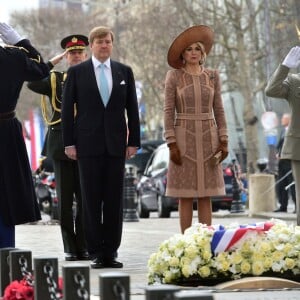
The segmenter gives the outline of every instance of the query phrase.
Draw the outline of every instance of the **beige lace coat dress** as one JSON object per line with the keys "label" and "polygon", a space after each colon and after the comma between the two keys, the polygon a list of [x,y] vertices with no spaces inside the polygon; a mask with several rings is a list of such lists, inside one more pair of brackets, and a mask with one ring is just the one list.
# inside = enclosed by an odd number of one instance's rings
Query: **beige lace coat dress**
{"label": "beige lace coat dress", "polygon": [[214,154],[218,146],[219,140],[219,136],[227,135],[226,123],[223,105],[221,97],[219,75],[217,71],[204,68],[200,75],[193,75],[188,73],[183,69],[169,70],[166,77],[165,88],[164,119],[165,132],[164,132],[167,143],[176,142],[180,150],[182,158],[182,165],[179,166],[170,161],[167,180],[167,188],[166,195],[174,197],[184,197],[188,198],[224,195],[225,191],[222,167],[219,165],[212,167],[208,161]]}

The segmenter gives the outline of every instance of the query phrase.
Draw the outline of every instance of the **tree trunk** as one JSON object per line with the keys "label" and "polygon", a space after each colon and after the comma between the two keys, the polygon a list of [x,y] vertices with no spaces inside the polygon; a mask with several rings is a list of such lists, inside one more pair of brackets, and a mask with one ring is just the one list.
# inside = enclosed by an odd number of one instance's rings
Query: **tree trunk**
{"label": "tree trunk", "polygon": [[240,69],[239,77],[240,83],[240,91],[243,96],[244,100],[244,109],[243,114],[245,125],[246,146],[247,152],[247,165],[249,173],[253,172],[253,167],[256,167],[256,162],[258,158],[258,134],[257,123],[258,119],[254,111],[253,100],[253,94],[250,88],[251,77],[250,74],[251,67],[249,57],[246,56],[247,50],[245,47],[245,42],[241,31],[237,33],[238,57],[239,55]]}

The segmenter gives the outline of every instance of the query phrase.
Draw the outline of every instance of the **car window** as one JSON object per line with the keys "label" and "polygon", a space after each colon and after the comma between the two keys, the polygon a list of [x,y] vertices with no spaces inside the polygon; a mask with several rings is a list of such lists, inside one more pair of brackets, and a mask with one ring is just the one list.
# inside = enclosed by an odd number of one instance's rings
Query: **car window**
{"label": "car window", "polygon": [[137,152],[136,155],[131,158],[126,160],[126,164],[134,165],[137,169],[137,173],[138,177],[142,174],[144,173],[147,163],[153,152],[157,147],[163,143],[163,141],[161,140],[148,140],[150,141],[146,141],[142,142],[141,147]]}
{"label": "car window", "polygon": [[155,171],[166,168],[168,167],[169,155],[169,153],[168,148],[164,147],[160,148],[159,148],[155,154],[155,155],[152,162],[152,171]]}

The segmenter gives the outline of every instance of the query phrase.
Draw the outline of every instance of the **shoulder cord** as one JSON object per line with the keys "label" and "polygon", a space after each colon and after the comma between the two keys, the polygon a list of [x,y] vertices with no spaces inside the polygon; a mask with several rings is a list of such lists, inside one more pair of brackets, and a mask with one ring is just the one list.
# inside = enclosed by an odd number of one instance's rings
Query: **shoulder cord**
{"label": "shoulder cord", "polygon": [[[51,72],[50,77],[51,90],[52,94],[51,100],[52,114],[49,119],[49,116],[48,118],[49,113],[47,110],[47,102],[46,95],[42,95],[41,102],[42,113],[44,120],[45,121],[47,125],[53,125],[57,124],[61,122],[61,118],[57,119],[58,120],[51,121],[55,113],[56,112],[61,113],[61,109],[57,107],[56,102],[61,103],[61,100],[57,97],[56,90],[56,76],[55,72]],[[63,76],[63,82],[65,82],[68,73],[64,73]],[[76,107],[74,104],[74,115],[76,115]]]}
{"label": "shoulder cord", "polygon": [[[57,124],[61,122],[61,118],[57,119],[58,120],[51,121],[56,111],[57,112],[61,113],[61,109],[58,108],[56,104],[56,100],[61,103],[57,97],[56,90],[56,76],[55,72],[51,72],[50,74],[50,78],[51,94],[52,94],[51,101],[52,114],[49,118],[49,113],[47,107],[47,102],[46,95],[42,95],[41,100],[41,105],[42,113],[44,120],[47,125],[53,125]],[[63,80],[65,80],[66,74],[65,72],[64,75]]]}
{"label": "shoulder cord", "polygon": [[[25,52],[27,56],[29,54],[30,54],[29,50],[24,47],[20,46],[10,45],[5,45],[4,48],[7,49],[17,49]],[[36,58],[27,57],[29,58],[36,61],[40,62],[40,56],[38,55],[37,54]]]}
{"label": "shoulder cord", "polygon": [[[18,49],[22,51],[26,52],[26,55],[30,54],[30,51],[24,47],[17,46],[11,45],[7,45],[5,46],[4,47],[4,48],[9,49]],[[38,63],[41,63],[41,57],[38,53],[36,56],[36,58],[31,57],[27,57],[30,59]]]}

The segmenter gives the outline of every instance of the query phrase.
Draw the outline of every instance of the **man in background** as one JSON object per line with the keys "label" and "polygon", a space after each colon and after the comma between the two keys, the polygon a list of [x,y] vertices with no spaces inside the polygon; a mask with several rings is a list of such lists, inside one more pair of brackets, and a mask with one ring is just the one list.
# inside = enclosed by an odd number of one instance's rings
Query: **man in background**
{"label": "man in background", "polygon": [[[46,157],[51,158],[53,163],[59,207],[59,218],[65,255],[65,260],[69,261],[80,260],[89,260],[83,226],[82,200],[77,162],[68,158],[65,154],[62,138],[61,123],[61,114],[62,92],[64,83],[67,75],[67,71],[51,71],[50,76],[41,81],[32,82],[28,83],[28,88],[35,92],[43,95],[41,104],[44,120],[48,126],[48,131],[46,137],[43,153]],[[51,68],[61,62],[65,56],[68,67],[79,64],[85,60],[87,56],[86,49],[88,45],[88,38],[83,35],[75,34],[63,38],[61,42],[61,47],[65,51],[51,59],[48,63]],[[75,210],[73,206],[75,203]]]}
{"label": "man in background", "polygon": [[277,189],[277,196],[280,206],[275,212],[287,212],[288,201],[289,199],[289,194],[290,194],[296,207],[296,197],[295,186],[293,183],[294,180],[292,172],[291,163],[290,159],[281,158],[281,153],[284,140],[290,121],[290,114],[286,113],[282,115],[281,121],[282,129],[277,146],[278,160],[278,166]]}

